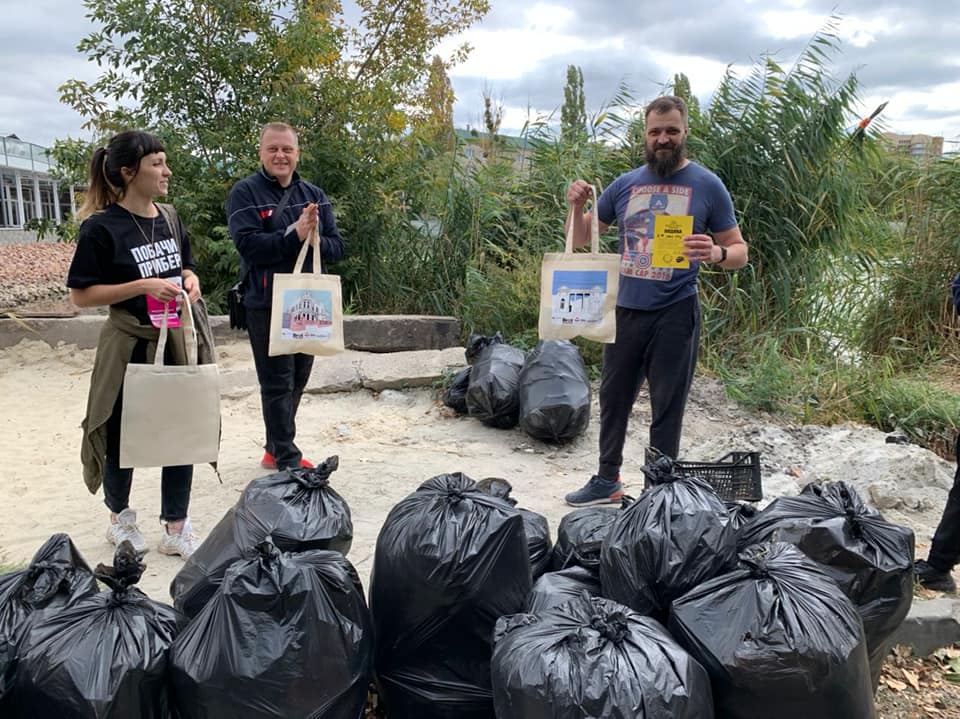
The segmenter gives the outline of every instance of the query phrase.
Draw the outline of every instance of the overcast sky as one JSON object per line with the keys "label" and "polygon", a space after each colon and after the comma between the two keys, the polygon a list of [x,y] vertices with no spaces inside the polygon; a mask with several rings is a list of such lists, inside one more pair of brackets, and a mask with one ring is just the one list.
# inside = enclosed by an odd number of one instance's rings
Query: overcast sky
{"label": "overcast sky", "polygon": [[[469,60],[450,72],[457,98],[455,110],[457,126],[480,125],[484,86],[505,108],[503,131],[517,131],[529,115],[557,113],[562,103],[567,64],[582,67],[588,114],[612,97],[620,83],[626,83],[640,101],[653,98],[676,72],[685,72],[702,103],[708,102],[728,64],[742,76],[763,53],[771,53],[782,64],[789,64],[833,12],[839,13],[842,51],[834,67],[838,76],[856,70],[865,114],[885,99],[890,101],[882,117],[889,131],[944,135],[947,150],[960,150],[960,23],[956,0],[692,0],[670,4],[619,0],[590,0],[580,4],[491,0],[492,9],[484,20],[463,36],[475,48]],[[49,146],[56,138],[89,136],[81,128],[83,118],[59,102],[57,87],[69,78],[95,80],[99,69],[76,52],[76,44],[91,29],[79,0],[0,0],[0,67],[0,134],[16,133],[22,139]]]}

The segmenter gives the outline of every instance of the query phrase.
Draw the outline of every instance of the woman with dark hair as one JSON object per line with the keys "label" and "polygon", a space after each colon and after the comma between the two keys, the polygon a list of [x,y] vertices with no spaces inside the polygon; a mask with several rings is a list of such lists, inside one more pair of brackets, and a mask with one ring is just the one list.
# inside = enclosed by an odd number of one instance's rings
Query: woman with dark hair
{"label": "woman with dark hair", "polygon": [[[92,154],[88,194],[78,215],[82,222],[67,280],[72,302],[79,307],[109,306],[109,314],[100,334],[90,387],[81,453],[85,481],[92,494],[102,485],[106,503],[112,514],[106,537],[114,545],[128,539],[140,554],[149,550],[136,524],[136,512],[129,506],[133,469],[119,467],[120,425],[124,373],[128,363],[152,363],[165,306],[172,310],[169,327],[179,327],[175,306],[182,289],[187,293],[198,322],[207,319],[187,234],[171,206],[154,203],[153,197],[166,195],[171,174],[161,141],[143,131],[126,131],[117,135]],[[193,472],[192,465],[162,467],[160,519],[166,526],[158,551],[188,558],[198,543],[187,515]],[[186,364],[182,329],[170,330],[165,361],[169,364]],[[209,336],[199,330],[200,362],[215,361]]]}

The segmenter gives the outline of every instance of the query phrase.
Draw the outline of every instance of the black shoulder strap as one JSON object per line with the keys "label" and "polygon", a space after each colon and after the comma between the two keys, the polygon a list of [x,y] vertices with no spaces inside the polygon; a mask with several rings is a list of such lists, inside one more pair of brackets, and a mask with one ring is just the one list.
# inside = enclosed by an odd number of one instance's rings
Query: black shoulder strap
{"label": "black shoulder strap", "polygon": [[279,219],[289,203],[295,184],[296,183],[291,183],[291,185],[287,187],[280,199],[277,206],[272,214],[267,219],[267,223],[269,223],[269,229],[273,229],[273,224],[274,218]]}

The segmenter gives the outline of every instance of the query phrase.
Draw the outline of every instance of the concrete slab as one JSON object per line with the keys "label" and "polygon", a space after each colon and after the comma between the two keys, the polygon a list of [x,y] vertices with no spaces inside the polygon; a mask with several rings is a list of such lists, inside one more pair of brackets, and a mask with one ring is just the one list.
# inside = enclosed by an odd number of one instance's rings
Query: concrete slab
{"label": "concrete slab", "polygon": [[387,389],[401,389],[411,387],[428,386],[439,380],[447,370],[466,366],[463,347],[455,347],[441,350],[432,350],[392,353],[388,355],[370,354],[364,355],[359,367],[363,387],[377,391]]}
{"label": "concrete slab", "polygon": [[940,648],[960,642],[960,599],[944,597],[930,600],[914,600],[908,616],[890,639],[891,647],[898,644],[911,647],[916,655],[925,656]]}
{"label": "concrete slab", "polygon": [[[457,346],[459,340],[460,322],[454,317],[414,315],[352,315],[344,317],[344,337],[346,347],[360,351],[386,353],[401,351],[441,349]],[[95,348],[105,314],[84,314],[74,317],[64,318],[33,317],[0,319],[0,348],[14,346],[24,339],[39,340],[56,347],[60,342],[76,345],[80,349]],[[246,340],[246,332],[230,329],[228,316],[218,315],[210,318],[215,341]]]}
{"label": "concrete slab", "polygon": [[359,367],[364,354],[354,351],[347,352],[329,357],[315,357],[312,373],[306,389],[307,393],[318,394],[355,391],[363,388]]}
{"label": "concrete slab", "polygon": [[[306,392],[312,394],[321,394],[356,391],[362,389],[379,391],[431,385],[440,380],[449,369],[465,366],[464,347],[455,347],[442,350],[423,350],[383,354],[348,351],[340,355],[316,358]],[[229,398],[243,397],[259,389],[255,370],[250,366],[220,372],[221,396]]]}

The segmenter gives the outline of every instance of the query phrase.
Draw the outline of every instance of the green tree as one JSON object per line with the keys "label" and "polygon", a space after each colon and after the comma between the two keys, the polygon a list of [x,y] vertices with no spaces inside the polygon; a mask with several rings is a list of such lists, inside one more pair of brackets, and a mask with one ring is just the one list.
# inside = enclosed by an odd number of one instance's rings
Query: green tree
{"label": "green tree", "polygon": [[[431,51],[444,37],[462,31],[487,11],[487,0],[359,1],[360,16],[355,25],[347,23],[338,0],[132,0],[120,3],[103,0],[85,0],[88,16],[99,25],[78,46],[79,51],[104,69],[93,83],[70,79],[61,86],[61,100],[87,117],[87,126],[101,137],[130,126],[150,129],[163,138],[174,174],[171,194],[188,227],[205,280],[205,292],[216,302],[236,271],[237,259],[224,227],[223,203],[231,184],[257,166],[257,129],[266,121],[283,120],[301,128],[301,169],[306,177],[325,186],[336,201],[336,212],[346,235],[353,232],[352,259],[343,266],[354,301],[371,279],[358,269],[375,263],[378,239],[393,228],[382,219],[395,216],[392,193],[406,156],[399,140],[423,105]],[[462,60],[468,47],[456,49],[447,62]]]}
{"label": "green tree", "polygon": [[56,140],[50,154],[54,164],[51,175],[62,182],[76,186],[85,186],[88,180],[89,167],[90,159],[94,149],[94,144],[83,140],[68,138]]}
{"label": "green tree", "polygon": [[566,82],[564,89],[564,102],[561,109],[561,136],[564,142],[572,142],[586,139],[587,135],[585,100],[582,70],[577,66],[568,64]]}
{"label": "green tree", "polygon": [[672,86],[672,91],[674,95],[683,99],[687,106],[689,123],[692,127],[696,127],[700,120],[701,112],[698,98],[692,92],[689,79],[684,73],[679,73],[674,75]]}
{"label": "green tree", "polygon": [[415,128],[419,131],[425,141],[444,151],[453,150],[456,142],[454,130],[453,109],[455,95],[442,58],[435,55],[431,62],[424,92],[422,110],[414,119]]}
{"label": "green tree", "polygon": [[483,116],[483,122],[486,133],[481,139],[480,143],[484,158],[492,160],[497,158],[502,141],[499,132],[502,122],[504,109],[502,103],[493,99],[490,89],[485,87],[482,94],[484,107]]}

